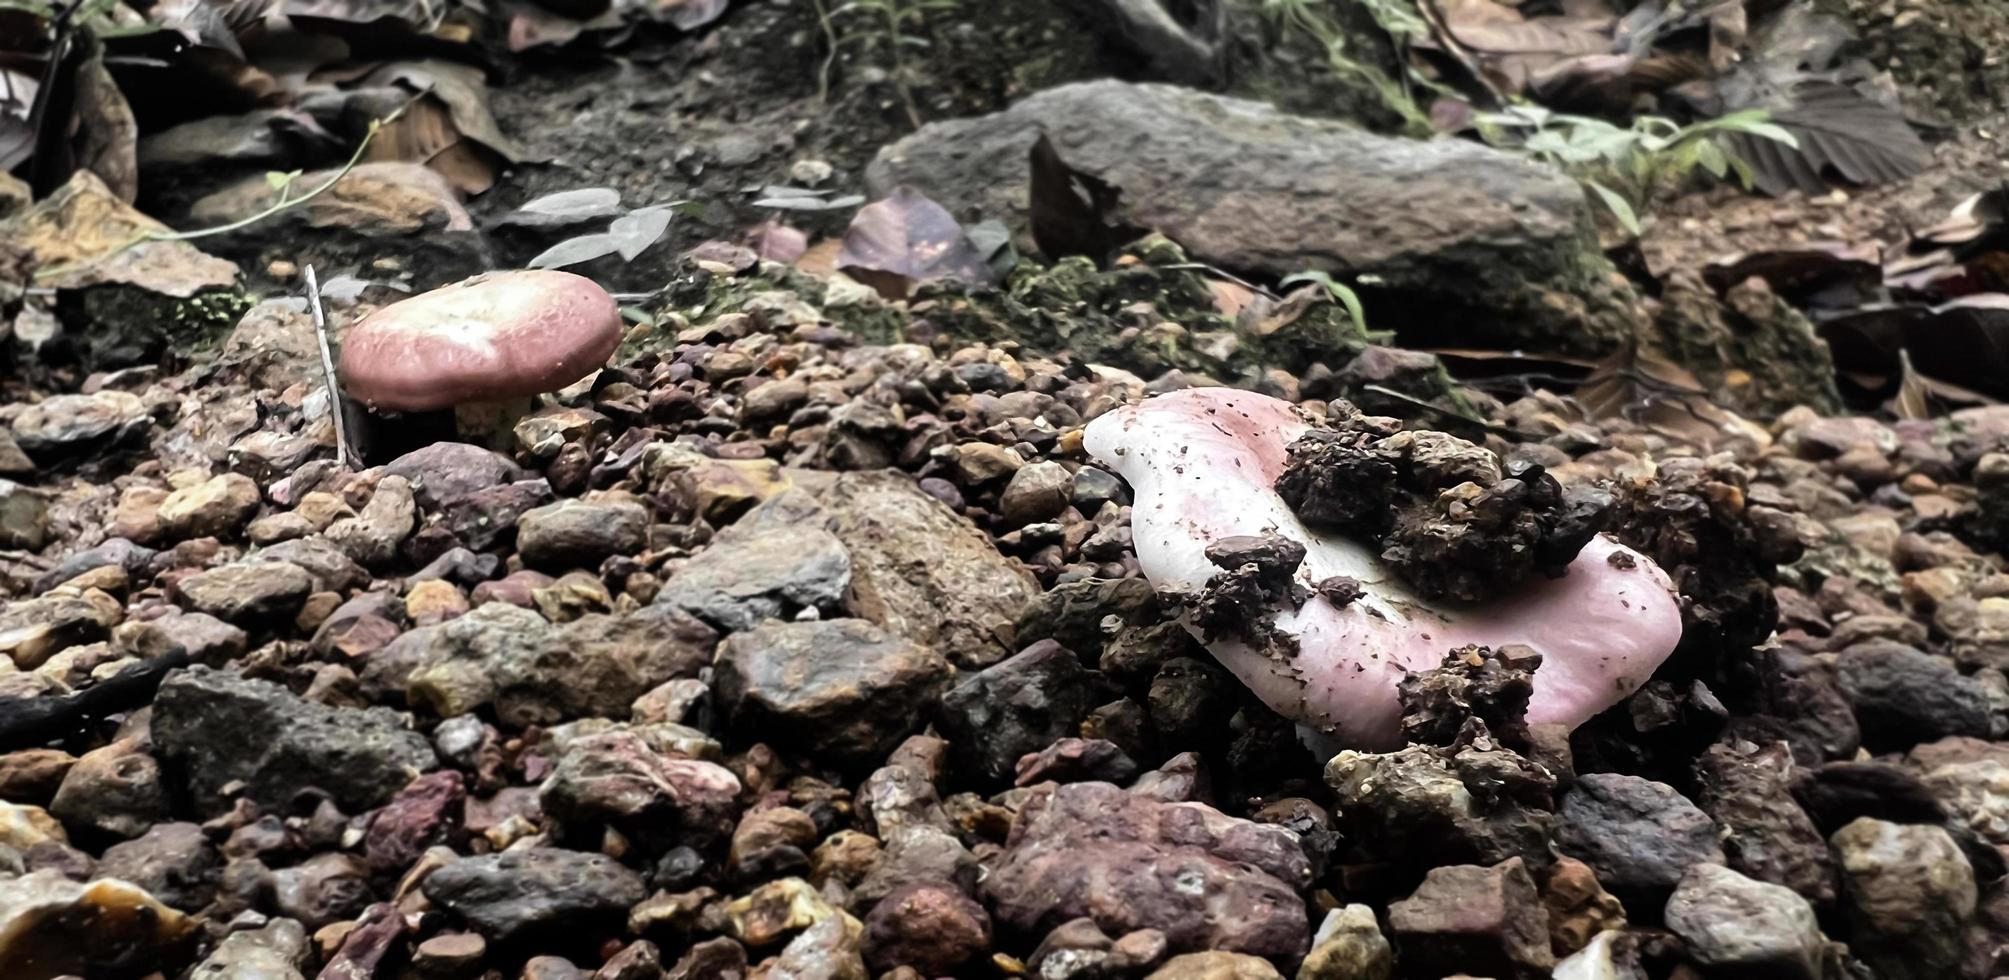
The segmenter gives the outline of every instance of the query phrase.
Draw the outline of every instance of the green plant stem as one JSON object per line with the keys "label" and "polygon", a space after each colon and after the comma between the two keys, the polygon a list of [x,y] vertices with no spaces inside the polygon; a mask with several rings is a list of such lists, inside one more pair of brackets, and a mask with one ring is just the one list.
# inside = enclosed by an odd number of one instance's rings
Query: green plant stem
{"label": "green plant stem", "polygon": [[888,0],[883,7],[888,23],[888,41],[891,47],[891,63],[894,85],[902,101],[906,113],[913,128],[917,130],[922,126],[921,117],[906,78],[906,66],[902,46],[901,11],[897,0]]}
{"label": "green plant stem", "polygon": [[187,231],[150,231],[139,234],[102,254],[81,262],[37,271],[33,277],[38,280],[53,278],[97,265],[140,245],[153,242],[188,241],[237,231],[280,213],[308,202],[324,193],[354,170],[383,126],[399,120],[411,103],[407,102],[383,118],[372,120],[351,156],[339,170],[325,182],[298,198],[288,197],[286,188],[280,188],[279,199],[272,205],[249,216],[221,225]]}
{"label": "green plant stem", "polygon": [[825,0],[812,0],[817,17],[820,30],[825,40],[827,51],[819,67],[818,80],[818,103],[825,104],[828,100],[831,72],[838,56],[841,42],[830,16]]}

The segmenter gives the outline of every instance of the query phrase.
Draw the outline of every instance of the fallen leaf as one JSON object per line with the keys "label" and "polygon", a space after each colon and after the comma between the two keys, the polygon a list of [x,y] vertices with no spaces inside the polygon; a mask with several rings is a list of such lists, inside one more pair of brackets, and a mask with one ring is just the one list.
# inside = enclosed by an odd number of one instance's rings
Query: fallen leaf
{"label": "fallen leaf", "polygon": [[1751,252],[1711,262],[1701,271],[1705,281],[1720,294],[1749,278],[1760,278],[1777,294],[1799,307],[1815,306],[1833,308],[1855,307],[1874,299],[1885,275],[1876,243],[1853,246],[1844,243],[1818,242],[1796,247]]}
{"label": "fallen leaf", "polygon": [[35,135],[29,119],[39,82],[31,76],[7,70],[0,70],[0,171],[10,171],[31,156],[34,151]]}
{"label": "fallen leaf", "polygon": [[1994,293],[1964,297],[1939,306],[1893,305],[1874,307],[1820,321],[1816,328],[1828,343],[1838,371],[1886,379],[1900,379],[1904,360],[1925,377],[1994,398],[2009,398],[2009,294]]}
{"label": "fallen leaf", "polygon": [[621,213],[620,192],[607,186],[562,191],[542,196],[525,203],[515,210],[496,219],[496,225],[522,227],[552,227],[613,218]]}
{"label": "fallen leaf", "polygon": [[1030,233],[1036,246],[1050,261],[1071,255],[1085,255],[1104,265],[1115,251],[1143,236],[1144,231],[1115,220],[1121,190],[1097,177],[1075,169],[1065,163],[1048,137],[1043,132],[1030,151],[1029,206]]}
{"label": "fallen leaf", "polygon": [[771,219],[751,228],[745,237],[745,244],[761,259],[784,263],[793,263],[803,255],[808,247],[806,234],[801,230]]}
{"label": "fallen leaf", "polygon": [[77,166],[95,172],[116,196],[129,203],[137,196],[139,176],[136,155],[138,128],[131,109],[104,64],[104,56],[101,47],[77,70],[77,134],[73,139],[73,157]]}
{"label": "fallen leaf", "polygon": [[1762,443],[1766,437],[1763,429],[1710,401],[1698,377],[1647,344],[1637,343],[1614,352],[1597,366],[1574,394],[1589,418],[1625,418],[1673,440],[1708,448],[1736,438]]}
{"label": "fallen leaf", "polygon": [[961,226],[946,209],[910,187],[900,186],[889,197],[861,208],[845,232],[836,268],[891,298],[904,298],[915,284],[951,278],[972,286],[994,285],[993,272],[967,239]]}
{"label": "fallen leaf", "polygon": [[82,169],[56,191],[26,211],[0,223],[0,238],[19,246],[37,268],[37,285],[63,290],[110,284],[126,285],[177,298],[189,298],[204,290],[233,286],[238,270],[233,263],[207,255],[186,241],[148,241],[132,244],[144,234],[170,231],[165,225],[133,208],[115,196],[93,172]]}
{"label": "fallen leaf", "polygon": [[604,232],[578,236],[558,242],[528,261],[527,267],[534,269],[556,269],[589,261],[614,254],[620,250],[621,244],[613,235]]}
{"label": "fallen leaf", "polygon": [[609,226],[608,233],[616,242],[618,251],[624,260],[631,262],[661,238],[671,222],[676,205],[666,204],[642,208],[616,219]]}
{"label": "fallen leaf", "polygon": [[1754,184],[1767,194],[1778,195],[1794,189],[1813,195],[1826,191],[1830,172],[1858,186],[1888,183],[1916,175],[1930,160],[1930,151],[1897,109],[1886,106],[1836,82],[1813,80],[1795,85],[1788,107],[1773,110],[1770,121],[1792,133],[1799,144],[1797,149],[1776,141],[1739,133],[1729,135],[1738,154],[1751,166]]}

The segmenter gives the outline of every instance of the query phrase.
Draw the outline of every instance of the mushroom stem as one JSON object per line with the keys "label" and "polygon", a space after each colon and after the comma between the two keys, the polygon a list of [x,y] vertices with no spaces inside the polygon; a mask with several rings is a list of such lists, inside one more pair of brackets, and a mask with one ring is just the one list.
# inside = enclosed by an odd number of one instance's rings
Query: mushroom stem
{"label": "mushroom stem", "polygon": [[536,409],[534,395],[508,398],[466,402],[456,405],[453,410],[454,424],[461,441],[507,452],[515,423]]}
{"label": "mushroom stem", "polygon": [[419,412],[376,412],[354,402],[347,402],[351,409],[348,419],[354,451],[364,466],[382,465],[404,454],[438,442],[457,441],[453,409]]}

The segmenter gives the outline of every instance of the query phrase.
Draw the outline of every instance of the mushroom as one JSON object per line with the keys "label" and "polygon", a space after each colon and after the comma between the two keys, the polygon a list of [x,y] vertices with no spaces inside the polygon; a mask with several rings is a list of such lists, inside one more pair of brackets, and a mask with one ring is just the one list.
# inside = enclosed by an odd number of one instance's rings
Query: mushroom
{"label": "mushroom", "polygon": [[1296,580],[1307,589],[1336,575],[1358,580],[1366,594],[1339,605],[1318,594],[1294,609],[1279,603],[1266,611],[1268,625],[1294,642],[1295,650],[1284,657],[1234,636],[1207,637],[1186,623],[1219,660],[1277,712],[1356,748],[1382,748],[1400,745],[1398,684],[1407,672],[1436,668],[1448,650],[1467,645],[1526,644],[1545,657],[1536,672],[1527,720],[1576,726],[1635,691],[1673,650],[1681,635],[1681,612],[1669,579],[1651,560],[1602,535],[1585,546],[1560,579],[1536,582],[1491,601],[1472,604],[1428,603],[1407,590],[1373,551],[1350,539],[1316,533],[1305,527],[1272,487],[1287,462],[1287,447],[1309,427],[1294,406],[1272,397],[1227,389],[1196,389],[1166,394],[1098,416],[1084,431],[1086,450],[1129,482],[1135,494],[1132,527],[1140,569],[1160,589],[1200,591],[1219,569],[1207,556],[1208,545],[1235,536],[1281,535],[1306,547]]}
{"label": "mushroom", "polygon": [[463,436],[505,431],[538,394],[560,390],[603,366],[622,340],[621,316],[613,297],[586,277],[554,270],[518,270],[478,275],[381,308],[351,327],[343,341],[340,366],[345,392],[375,414],[393,412],[439,423],[448,410]]}

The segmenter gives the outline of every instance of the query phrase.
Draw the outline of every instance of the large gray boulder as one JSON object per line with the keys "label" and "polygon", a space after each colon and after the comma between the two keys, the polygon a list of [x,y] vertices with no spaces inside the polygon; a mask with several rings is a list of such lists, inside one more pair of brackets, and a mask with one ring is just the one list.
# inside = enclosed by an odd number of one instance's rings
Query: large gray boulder
{"label": "large gray boulder", "polygon": [[1555,349],[1592,349],[1626,334],[1631,314],[1598,249],[1583,191],[1571,178],[1513,155],[1460,139],[1421,141],[1380,136],[1336,120],[1289,115],[1264,104],[1169,86],[1104,80],[1048,89],[994,115],[933,123],[881,151],[866,173],[875,195],[911,184],[964,219],[999,216],[1023,233],[1028,222],[1029,150],[1043,131],[1069,166],[1119,187],[1118,216],[1135,227],[1158,230],[1186,247],[1193,257],[1241,272],[1279,277],[1307,270],[1374,274],[1382,283],[1361,290],[1374,326],[1414,331],[1424,341],[1435,324],[1453,324],[1468,344],[1474,328]]}

